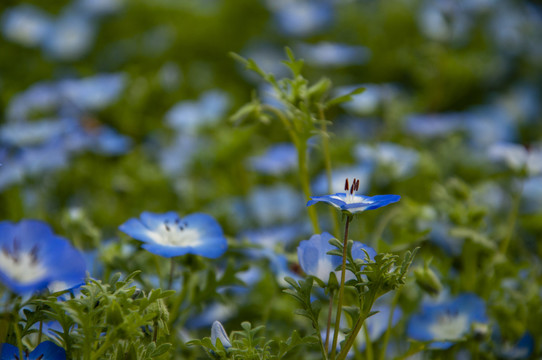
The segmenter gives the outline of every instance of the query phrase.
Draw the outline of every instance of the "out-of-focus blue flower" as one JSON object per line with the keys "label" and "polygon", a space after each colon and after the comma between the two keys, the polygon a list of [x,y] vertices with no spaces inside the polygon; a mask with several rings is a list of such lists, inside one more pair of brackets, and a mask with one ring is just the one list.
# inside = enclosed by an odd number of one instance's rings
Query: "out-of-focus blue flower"
{"label": "out-of-focus blue flower", "polygon": [[521,209],[522,213],[539,213],[542,208],[542,176],[537,176],[535,177],[529,177],[524,181],[522,190]]}
{"label": "out-of-focus blue flower", "polygon": [[[364,164],[359,166],[343,167],[332,170],[331,189],[332,194],[342,191],[344,188],[344,179],[356,177],[360,181],[359,190],[357,191],[364,192],[368,191],[371,177],[373,170],[373,166],[369,164]],[[313,190],[315,194],[325,194],[329,193],[327,179],[327,175],[325,172],[319,175],[318,175],[312,185]]]}
{"label": "out-of-focus blue flower", "polygon": [[426,303],[422,304],[421,312],[413,315],[408,324],[407,333],[409,337],[419,341],[433,341],[429,348],[440,349],[446,349],[452,346],[454,341],[457,341],[470,332],[472,323],[488,323],[484,301],[474,294],[466,293],[455,298],[446,300],[439,303]]}
{"label": "out-of-focus blue flower", "polygon": [[321,32],[328,28],[332,23],[334,14],[332,5],[325,1],[312,1],[303,0],[299,1],[290,1],[282,2],[278,1],[269,5],[273,7],[271,10],[274,14],[275,22],[281,32],[286,35],[293,36],[304,37]]}
{"label": "out-of-focus blue flower", "polygon": [[0,127],[0,139],[4,144],[8,144],[12,146],[28,146],[42,143],[53,138],[59,137],[65,130],[68,125],[69,120],[65,119],[44,119],[37,121],[19,121],[9,122]]}
{"label": "out-of-focus blue flower", "polygon": [[124,135],[119,134],[118,132],[108,127],[102,126],[102,127],[95,136],[95,145],[89,149],[95,152],[106,155],[119,155],[124,154],[129,151],[132,145],[132,139]]}
{"label": "out-of-focus blue flower", "polygon": [[144,212],[140,215],[140,219],[132,218],[119,226],[119,230],[127,234],[135,239],[146,243],[142,247],[152,253],[165,257],[172,257],[187,254],[194,254],[210,258],[216,258],[222,255],[227,249],[227,241],[224,235],[221,227],[215,219],[209,215],[200,213],[191,214],[181,219],[175,212],[169,212],[162,214],[156,214],[148,212]]}
{"label": "out-of-focus blue flower", "polygon": [[272,146],[261,156],[254,156],[249,159],[249,166],[251,169],[263,174],[272,175],[281,175],[297,168],[297,151],[294,145],[290,143],[280,143]]}
{"label": "out-of-focus blue flower", "polygon": [[40,82],[33,85],[29,88],[11,98],[6,111],[6,116],[8,120],[17,121],[28,120],[33,112],[40,112],[51,111],[60,104],[60,97],[55,85],[56,84],[45,82]]}
{"label": "out-of-focus blue flower", "polygon": [[505,110],[496,106],[488,105],[486,106],[478,106],[470,109],[464,113],[464,129],[468,136],[469,145],[477,149],[485,149],[486,147],[499,142],[507,142],[514,141],[517,135],[516,126],[513,119],[509,116]]}
{"label": "out-of-focus blue flower", "polygon": [[[44,341],[37,346],[32,352],[28,353],[23,352],[24,356],[22,360],[66,360],[66,354],[65,350],[57,345],[50,341]],[[19,350],[16,346],[9,344],[3,343],[5,344],[0,344],[0,360],[7,360],[18,359],[19,354]]]}
{"label": "out-of-focus blue flower", "polygon": [[466,11],[465,6],[460,2],[445,0],[439,0],[437,1],[426,1],[420,12],[419,23],[421,32],[426,36],[434,40],[455,43],[464,43],[468,38],[470,30],[472,26],[472,19]]}
{"label": "out-of-focus blue flower", "polygon": [[[281,62],[287,59],[282,48],[271,44],[260,41],[249,43],[248,46],[240,53],[243,57],[254,60],[263,71],[273,75],[277,78],[282,78],[289,75],[289,69]],[[240,66],[239,69],[241,76],[253,83],[262,84],[262,81],[260,76],[252,72],[247,72],[245,67]]]}
{"label": "out-of-focus blue flower", "polygon": [[380,143],[373,146],[361,144],[357,146],[354,151],[354,155],[359,162],[364,164],[368,163],[376,167],[381,167],[389,171],[391,176],[394,178],[406,178],[412,175],[419,161],[419,155],[417,151],[392,143]]}
{"label": "out-of-focus blue flower", "polygon": [[496,352],[500,358],[514,360],[527,359],[531,357],[533,353],[535,345],[534,339],[532,335],[528,333],[523,334],[521,338],[514,343],[507,341],[503,341],[499,331],[495,331],[492,334],[493,345],[494,343],[497,347]]}
{"label": "out-of-focus blue flower", "polygon": [[369,60],[371,53],[368,48],[361,46],[355,46],[338,43],[325,42],[321,42],[316,44],[300,44],[296,47],[301,57],[305,58],[307,63],[315,66],[336,67],[351,65],[361,65],[365,63]]}
{"label": "out-of-focus blue flower", "polygon": [[[314,235],[308,240],[301,241],[297,249],[299,263],[304,272],[308,275],[314,276],[326,283],[328,282],[330,273],[335,272],[336,276],[340,279],[341,272],[334,270],[341,265],[342,259],[340,256],[327,254],[328,252],[337,249],[328,242],[335,237],[324,231],[323,233]],[[374,260],[374,256],[376,256],[376,251],[370,247],[364,244],[355,241],[352,248],[352,256],[356,259],[366,259],[365,250],[369,255],[370,259]],[[345,275],[347,280],[355,278],[353,273],[349,272]]]}
{"label": "out-of-focus blue flower", "polygon": [[226,333],[223,326],[222,325],[219,321],[215,321],[212,326],[211,331],[211,340],[212,344],[216,346],[217,340],[218,339],[219,339],[224,348],[228,348],[232,346],[227,334]]}
{"label": "out-of-focus blue flower", "polygon": [[183,75],[182,71],[177,63],[169,61],[165,63],[160,69],[158,73],[158,77],[161,84],[163,88],[167,91],[173,91],[178,89],[183,79]]}
{"label": "out-of-focus blue flower", "polygon": [[192,134],[203,126],[207,126],[216,122],[224,116],[230,105],[229,97],[224,92],[216,90],[212,90],[203,94],[198,101],[182,101],[178,103],[172,108],[168,112],[165,117],[168,124],[174,128],[185,133]]}
{"label": "out-of-focus blue flower", "polygon": [[224,322],[236,315],[236,307],[232,305],[215,302],[205,306],[203,311],[200,313],[190,317],[185,324],[186,328],[190,329],[207,328],[213,324],[216,321]]}
{"label": "out-of-focus blue flower", "polygon": [[51,19],[47,14],[38,8],[28,4],[24,4],[6,10],[2,16],[1,20],[2,26],[2,31],[5,37],[9,40],[28,47],[38,46],[49,31],[51,26]]}
{"label": "out-of-focus blue flower", "polygon": [[[162,149],[159,155],[159,161],[162,168],[167,175],[175,177],[182,173],[190,163],[193,157],[202,146],[201,138],[180,133],[169,146]],[[182,153],[182,157],[178,155]]]}
{"label": "out-of-focus blue flower", "polygon": [[302,209],[303,199],[302,195],[289,186],[285,185],[278,185],[270,187],[257,187],[252,190],[248,198],[248,203],[250,211],[254,219],[262,226],[268,226],[283,222],[290,222],[298,217],[299,213]]}
{"label": "out-of-focus blue flower", "polygon": [[490,159],[496,162],[500,162],[505,164],[512,170],[516,172],[526,171],[530,175],[535,176],[542,173],[542,147],[535,147],[528,150],[522,145],[510,143],[500,143],[492,145],[488,150],[488,155]]}
{"label": "out-of-focus blue flower", "polygon": [[335,88],[335,95],[339,96],[347,94],[361,87],[366,88],[363,92],[359,94],[352,95],[352,100],[341,104],[340,106],[350,113],[361,116],[375,113],[383,103],[393,98],[396,91],[395,87],[390,84],[361,84],[357,85],[343,86]]}
{"label": "out-of-focus blue flower", "polygon": [[463,129],[463,124],[464,114],[460,113],[444,113],[440,114],[418,114],[407,116],[405,123],[405,130],[409,133],[424,138],[444,137],[453,132],[459,131]]}
{"label": "out-of-focus blue flower", "polygon": [[307,229],[303,224],[291,224],[286,225],[282,225],[259,229],[246,231],[241,234],[241,238],[247,238],[250,242],[261,246],[267,249],[274,249],[279,244],[285,245],[294,241],[299,235],[304,234]]}
{"label": "out-of-focus blue flower", "polygon": [[84,259],[80,253],[70,245],[68,241],[54,234],[48,224],[35,220],[23,220],[15,224],[8,221],[0,222],[0,281],[14,292],[20,295],[24,295],[43,290],[48,287],[53,287],[57,290],[67,289],[83,282],[86,276],[86,271]]}
{"label": "out-of-focus blue flower", "polygon": [[93,44],[96,30],[94,25],[89,18],[77,12],[70,11],[56,20],[47,34],[43,41],[43,51],[49,56],[54,59],[65,61],[70,61],[79,59],[88,52]]}
{"label": "out-of-focus blue flower", "polygon": [[340,210],[350,214],[354,214],[368,210],[376,209],[401,200],[399,195],[377,195],[373,197],[355,194],[359,187],[359,180],[354,178],[350,188],[348,185],[348,179],[346,180],[345,185],[346,193],[339,193],[328,195],[311,197],[311,200],[307,201],[307,206],[313,205],[319,202],[323,202],[331,205]]}
{"label": "out-of-focus blue flower", "polygon": [[105,73],[80,79],[70,79],[60,81],[57,86],[62,101],[67,102],[67,105],[74,105],[80,111],[93,111],[100,110],[104,108],[117,100],[126,86],[127,79],[124,73]]}
{"label": "out-of-focus blue flower", "polygon": [[[377,311],[377,313],[365,320],[364,324],[367,328],[369,333],[369,337],[371,341],[376,341],[385,333],[388,328],[388,321],[391,314],[391,306],[384,304],[375,304],[372,309],[372,311]],[[398,323],[402,315],[401,308],[395,307],[393,313],[391,325],[393,327]],[[360,351],[366,347],[366,341],[364,336],[362,337],[358,337]]]}
{"label": "out-of-focus blue flower", "polygon": [[100,16],[109,15],[118,12],[122,8],[124,4],[124,0],[76,0],[75,3],[76,10],[89,15],[96,16]]}

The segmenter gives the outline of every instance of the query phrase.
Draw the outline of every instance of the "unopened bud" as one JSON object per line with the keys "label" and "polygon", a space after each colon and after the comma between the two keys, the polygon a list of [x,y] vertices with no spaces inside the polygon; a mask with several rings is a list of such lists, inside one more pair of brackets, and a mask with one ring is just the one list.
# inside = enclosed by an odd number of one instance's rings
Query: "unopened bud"
{"label": "unopened bud", "polygon": [[423,268],[421,267],[416,268],[414,271],[416,282],[420,287],[430,295],[435,296],[439,294],[442,289],[442,285],[438,277],[428,266],[424,266]]}
{"label": "unopened bud", "polygon": [[211,341],[215,347],[217,343],[217,339],[220,339],[220,341],[224,348],[229,348],[232,346],[223,326],[222,325],[219,321],[215,321],[212,325],[211,334]]}

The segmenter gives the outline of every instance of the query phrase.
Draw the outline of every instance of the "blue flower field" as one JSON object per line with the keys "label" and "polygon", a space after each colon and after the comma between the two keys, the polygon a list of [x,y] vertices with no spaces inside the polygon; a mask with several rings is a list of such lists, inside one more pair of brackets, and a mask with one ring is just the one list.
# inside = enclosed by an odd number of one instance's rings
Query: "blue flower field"
{"label": "blue flower field", "polygon": [[539,1],[515,0],[62,0],[56,1],[3,0],[0,9],[0,360],[131,359],[333,360],[438,359],[490,360],[542,359],[542,6]]}

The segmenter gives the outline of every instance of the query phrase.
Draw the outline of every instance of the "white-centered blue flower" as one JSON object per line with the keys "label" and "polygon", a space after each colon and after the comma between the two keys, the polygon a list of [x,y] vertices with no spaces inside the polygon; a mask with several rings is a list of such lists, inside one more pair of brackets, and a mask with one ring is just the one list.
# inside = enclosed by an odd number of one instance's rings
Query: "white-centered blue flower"
{"label": "white-centered blue flower", "polygon": [[379,208],[398,201],[400,200],[400,195],[382,195],[372,196],[356,195],[355,193],[359,188],[359,180],[354,178],[350,187],[347,178],[345,182],[345,187],[346,193],[339,193],[328,195],[311,197],[311,200],[308,201],[307,206],[310,206],[319,202],[327,203],[342,211],[352,214],[365,211]]}
{"label": "white-centered blue flower", "polygon": [[453,345],[453,341],[458,341],[470,333],[472,324],[475,323],[487,323],[488,319],[486,315],[486,311],[484,301],[474,294],[466,293],[454,298],[435,304],[423,304],[421,312],[412,316],[408,324],[407,332],[410,337],[419,341],[433,341],[430,348],[445,349]]}
{"label": "white-centered blue flower", "polygon": [[[31,353],[25,352],[22,360],[66,360],[66,354],[65,350],[54,343],[50,341],[44,341],[37,346]],[[5,343],[0,345],[0,360],[9,359],[19,359],[19,348],[15,346],[10,344]]]}
{"label": "white-centered blue flower", "polygon": [[83,283],[86,276],[86,270],[84,258],[68,241],[54,234],[48,224],[35,220],[23,220],[18,223],[12,223],[8,221],[0,221],[0,282],[19,295],[25,295],[44,290],[48,287],[54,288],[54,291],[67,289],[76,285]]}
{"label": "white-centered blue flower", "polygon": [[211,258],[216,258],[222,255],[227,249],[227,241],[219,224],[214,218],[209,215],[201,213],[195,213],[181,218],[174,212],[169,212],[162,214],[143,212],[139,219],[133,218],[119,226],[119,230],[140,241],[145,242],[142,247],[152,253],[165,257],[173,257],[188,254],[193,254]]}

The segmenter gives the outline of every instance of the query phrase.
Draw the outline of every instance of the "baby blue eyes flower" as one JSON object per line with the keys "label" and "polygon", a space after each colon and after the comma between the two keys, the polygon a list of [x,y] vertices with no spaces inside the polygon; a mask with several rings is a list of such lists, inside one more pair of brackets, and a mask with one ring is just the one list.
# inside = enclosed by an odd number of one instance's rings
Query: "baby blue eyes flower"
{"label": "baby blue eyes flower", "polygon": [[488,319],[486,313],[484,301],[474,294],[467,293],[461,295],[456,298],[435,304],[425,304],[422,309],[421,313],[413,315],[409,322],[407,332],[410,337],[419,341],[435,341],[431,344],[431,348],[438,349],[446,349],[452,346],[454,341],[459,340],[470,332],[473,323],[487,323]]}
{"label": "baby blue eyes flower", "polygon": [[372,196],[356,195],[355,193],[359,188],[359,180],[354,178],[351,186],[349,187],[348,178],[345,182],[345,187],[346,193],[338,193],[330,195],[318,196],[313,197],[308,201],[307,206],[310,206],[319,202],[324,202],[329,204],[342,211],[352,215],[363,211],[376,209],[401,200],[399,195],[382,195]]}
{"label": "baby blue eyes flower", "polygon": [[43,290],[48,287],[54,291],[67,289],[84,282],[86,275],[86,270],[84,258],[68,241],[54,234],[48,224],[35,220],[23,220],[16,224],[6,221],[0,222],[0,282],[19,295],[24,295]]}
{"label": "baby blue eyes flower", "polygon": [[[22,360],[66,360],[66,354],[65,350],[57,345],[50,341],[45,341],[41,343],[30,353],[26,352]],[[16,346],[9,344],[5,343],[0,345],[0,360],[8,360],[19,359],[19,350]]]}
{"label": "baby blue eyes flower", "polygon": [[227,242],[221,227],[215,219],[208,214],[196,213],[181,218],[174,212],[169,212],[162,214],[143,212],[139,219],[133,218],[118,226],[120,230],[135,239],[145,243],[142,247],[152,253],[165,257],[173,257],[188,254],[193,254],[211,258],[216,258],[222,255],[227,249]]}

